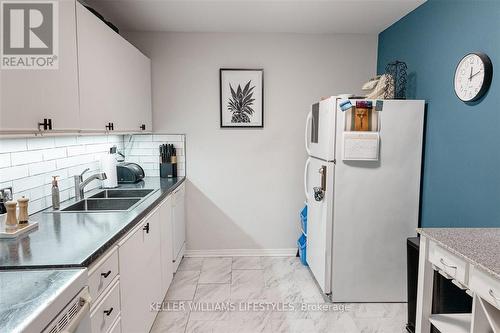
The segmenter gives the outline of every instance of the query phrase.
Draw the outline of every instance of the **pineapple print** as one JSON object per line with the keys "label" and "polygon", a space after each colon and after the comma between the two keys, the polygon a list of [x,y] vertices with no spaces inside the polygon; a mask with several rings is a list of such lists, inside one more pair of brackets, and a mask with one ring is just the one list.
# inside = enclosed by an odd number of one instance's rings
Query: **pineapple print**
{"label": "pineapple print", "polygon": [[230,83],[229,85],[231,92],[232,97],[229,101],[228,106],[228,111],[232,112],[231,123],[250,123],[251,121],[250,117],[254,112],[251,106],[255,100],[253,97],[253,93],[252,91],[256,86],[250,87],[251,81],[249,81],[242,90],[241,85],[240,85],[234,90]]}

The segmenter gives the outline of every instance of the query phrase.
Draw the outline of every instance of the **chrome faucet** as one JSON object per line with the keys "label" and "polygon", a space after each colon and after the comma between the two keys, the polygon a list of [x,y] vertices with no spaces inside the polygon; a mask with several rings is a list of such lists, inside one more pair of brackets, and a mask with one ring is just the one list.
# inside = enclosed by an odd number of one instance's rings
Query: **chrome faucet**
{"label": "chrome faucet", "polygon": [[80,175],[75,175],[74,177],[75,189],[75,198],[76,200],[80,200],[84,198],[84,189],[91,181],[96,179],[103,180],[107,179],[107,177],[105,173],[97,173],[90,176],[84,181],[83,180],[83,176],[86,172],[90,170],[90,168],[86,168]]}

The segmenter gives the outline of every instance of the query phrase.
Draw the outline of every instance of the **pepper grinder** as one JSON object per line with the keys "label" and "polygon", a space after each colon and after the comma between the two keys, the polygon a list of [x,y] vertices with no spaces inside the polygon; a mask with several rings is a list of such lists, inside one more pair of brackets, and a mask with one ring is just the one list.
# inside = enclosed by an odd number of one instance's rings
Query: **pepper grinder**
{"label": "pepper grinder", "polygon": [[28,205],[29,199],[23,196],[23,197],[17,200],[19,205],[19,216],[18,218],[19,222],[17,222],[21,225],[23,225],[28,224],[29,218],[28,209]]}
{"label": "pepper grinder", "polygon": [[7,212],[7,214],[5,224],[5,228],[7,232],[11,231],[15,231],[17,228],[18,222],[17,224],[16,210],[17,202],[15,201],[8,201],[3,205],[5,205]]}

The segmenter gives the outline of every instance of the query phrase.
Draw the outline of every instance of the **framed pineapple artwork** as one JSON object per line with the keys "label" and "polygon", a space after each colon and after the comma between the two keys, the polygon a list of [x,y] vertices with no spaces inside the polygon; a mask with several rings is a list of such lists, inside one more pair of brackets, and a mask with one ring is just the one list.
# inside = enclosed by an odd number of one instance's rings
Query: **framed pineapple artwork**
{"label": "framed pineapple artwork", "polygon": [[220,124],[221,128],[262,128],[264,124],[264,110],[263,99],[264,95],[263,84],[263,69],[244,69],[222,68],[220,70]]}

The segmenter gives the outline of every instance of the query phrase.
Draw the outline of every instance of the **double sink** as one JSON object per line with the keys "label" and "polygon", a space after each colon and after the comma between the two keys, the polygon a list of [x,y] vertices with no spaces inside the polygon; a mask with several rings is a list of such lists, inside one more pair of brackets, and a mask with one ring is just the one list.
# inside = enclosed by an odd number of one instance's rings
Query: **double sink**
{"label": "double sink", "polygon": [[107,212],[126,211],[131,210],[134,206],[138,204],[155,191],[154,189],[106,189],[108,190],[103,190],[93,195],[86,199],[83,199],[65,208],[60,210],[60,212]]}

